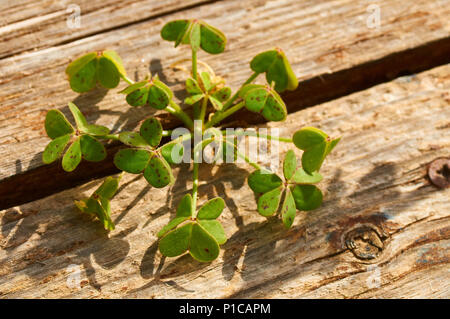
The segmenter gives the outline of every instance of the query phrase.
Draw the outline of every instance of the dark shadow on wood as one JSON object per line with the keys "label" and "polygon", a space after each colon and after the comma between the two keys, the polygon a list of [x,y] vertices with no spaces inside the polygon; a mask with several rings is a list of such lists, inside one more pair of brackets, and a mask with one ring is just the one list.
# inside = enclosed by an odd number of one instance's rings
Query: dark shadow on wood
{"label": "dark shadow on wood", "polygon": [[[281,94],[290,113],[369,88],[375,85],[389,81],[397,77],[424,71],[450,62],[450,36],[420,46],[391,54],[376,60],[365,63],[340,71],[328,74],[323,74],[307,80],[301,81],[297,90]],[[100,163],[91,163],[83,161],[74,172],[70,173],[62,171],[60,163],[54,163],[20,173],[0,181],[0,209],[3,209],[29,202],[84,183],[91,180],[113,174],[118,172],[112,161],[114,155],[118,148],[119,143],[111,143],[107,145],[108,155],[107,159]],[[264,118],[243,110],[226,120],[225,126],[246,126],[264,123]],[[180,126],[181,122],[169,114],[162,114],[158,116],[165,129],[172,129]]]}

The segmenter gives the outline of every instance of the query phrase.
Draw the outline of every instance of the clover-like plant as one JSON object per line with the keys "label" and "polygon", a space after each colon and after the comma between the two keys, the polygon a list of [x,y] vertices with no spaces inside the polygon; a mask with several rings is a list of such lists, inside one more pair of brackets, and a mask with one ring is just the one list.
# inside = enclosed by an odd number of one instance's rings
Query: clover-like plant
{"label": "clover-like plant", "polygon": [[[175,217],[158,232],[160,253],[169,258],[188,253],[196,260],[206,263],[215,259],[220,255],[220,246],[228,240],[224,229],[218,219],[226,206],[224,200],[218,196],[197,208],[199,160],[205,148],[212,143],[220,147],[213,162],[218,163],[223,159],[242,159],[256,169],[248,176],[248,184],[257,197],[257,211],[263,216],[268,217],[278,214],[286,227],[291,227],[297,211],[310,211],[321,206],[323,196],[316,184],[323,180],[319,171],[326,157],[339,142],[339,138],[333,139],[317,128],[305,127],[300,129],[291,137],[265,135],[258,132],[235,131],[231,134],[217,127],[223,120],[243,108],[255,113],[259,113],[268,121],[284,121],[287,116],[287,109],[279,93],[297,88],[298,81],[283,51],[277,48],[260,53],[251,60],[250,67],[253,72],[234,94],[221,77],[216,76],[208,65],[204,71],[197,70],[197,54],[200,49],[210,54],[219,54],[225,50],[226,38],[222,32],[203,21],[194,19],[185,19],[168,22],[163,28],[160,34],[164,40],[191,46],[192,69],[185,83],[186,95],[183,109],[175,100],[172,90],[155,75],[149,75],[136,83],[128,78],[120,57],[116,52],[109,50],[91,52],[71,62],[66,69],[70,86],[76,92],[82,93],[93,89],[98,85],[108,89],[116,88],[122,78],[128,85],[118,93],[125,94],[125,101],[132,107],[149,107],[170,113],[181,120],[188,130],[169,141],[167,137],[176,131],[164,130],[157,117],[144,118],[138,131],[131,132],[127,131],[111,133],[107,127],[89,123],[74,103],[67,103],[76,125],[71,124],[60,110],[53,109],[46,114],[45,130],[52,140],[43,151],[43,162],[47,164],[62,158],[62,168],[68,172],[74,171],[82,159],[97,162],[106,159],[106,150],[102,141],[114,140],[122,143],[124,147],[118,150],[114,157],[114,165],[123,172],[117,177],[107,177],[101,186],[88,198],[75,201],[75,205],[83,212],[99,220],[107,231],[113,230],[115,226],[111,218],[111,200],[116,192],[123,174],[142,174],[151,186],[161,189],[174,183],[171,165],[175,165],[189,152],[193,168],[193,183],[192,192],[185,195],[178,204]],[[283,177],[261,166],[240,152],[237,143],[237,138],[245,135],[293,144],[303,152],[300,166],[293,150],[287,151],[283,163]],[[265,74],[266,84],[253,84],[260,74]],[[193,107],[192,117],[185,109]]]}

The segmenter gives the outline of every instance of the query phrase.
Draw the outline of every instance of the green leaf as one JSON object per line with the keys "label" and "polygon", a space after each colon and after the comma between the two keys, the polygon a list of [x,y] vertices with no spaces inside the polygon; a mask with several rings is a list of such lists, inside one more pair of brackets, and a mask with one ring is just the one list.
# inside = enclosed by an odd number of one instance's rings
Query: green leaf
{"label": "green leaf", "polygon": [[204,88],[205,88],[205,92],[209,92],[212,88],[213,87],[212,84],[211,80],[210,75],[209,73],[205,71],[206,72],[201,72],[200,77],[202,83]]}
{"label": "green leaf", "polygon": [[104,198],[99,198],[100,204],[100,208],[102,208],[98,210],[98,214],[97,216],[100,220],[102,222],[103,226],[106,230],[110,231],[115,229],[115,226],[110,216],[111,216],[110,201]]}
{"label": "green leaf", "polygon": [[296,213],[296,204],[293,196],[289,189],[286,189],[285,196],[284,200],[281,206],[281,214],[282,220],[286,228],[290,228],[294,220]]}
{"label": "green leaf", "polygon": [[166,108],[170,101],[170,98],[166,91],[162,88],[156,85],[152,85],[149,89],[148,98],[148,102],[151,107],[161,110]]}
{"label": "green leaf", "polygon": [[263,216],[267,217],[273,215],[277,210],[279,206],[281,198],[282,190],[281,186],[270,191],[265,193],[259,198],[258,203],[258,212]]}
{"label": "green leaf", "polygon": [[326,155],[327,145],[326,141],[317,145],[309,149],[303,153],[302,158],[302,165],[305,171],[309,173],[311,173],[315,171],[319,171],[324,160]]}
{"label": "green leaf", "polygon": [[161,89],[166,93],[170,100],[171,99],[173,98],[173,93],[172,91],[166,84],[159,80],[158,76],[156,75],[152,80],[153,84],[160,88]]}
{"label": "green leaf", "polygon": [[97,57],[97,53],[96,52],[92,52],[84,55],[76,59],[70,63],[67,67],[65,71],[68,76],[71,77],[78,73],[80,70]]}
{"label": "green leaf", "polygon": [[[181,43],[186,44],[191,44],[196,51],[198,47],[198,42],[200,39],[200,47],[205,51],[212,54],[215,54],[223,52],[226,43],[226,39],[222,32],[203,21],[197,20],[176,20],[167,23],[161,30],[161,37],[165,40],[175,42],[175,47]],[[200,34],[198,34],[198,25],[200,28]]]}
{"label": "green leaf", "polygon": [[95,215],[102,223],[104,228],[107,230],[114,230],[115,226],[110,217],[111,213],[109,200],[105,198],[92,196],[86,199],[79,201],[75,201],[75,204],[82,212]]}
{"label": "green leaf", "polygon": [[278,92],[282,92],[286,90],[295,90],[298,85],[298,80],[293,71],[284,53],[281,49],[277,48],[276,49],[263,52],[253,58],[250,64],[252,70],[258,73],[266,72],[266,79],[270,86],[271,82],[275,82],[275,88]]}
{"label": "green leaf", "polygon": [[71,112],[74,118],[78,129],[80,129],[80,130],[86,127],[88,124],[85,117],[84,116],[79,109],[74,103],[70,102],[69,101],[68,105]]}
{"label": "green leaf", "polygon": [[[246,108],[251,111],[254,112],[258,113],[262,112],[263,108],[265,107],[266,101],[269,95],[269,92],[266,87],[262,86],[260,86],[248,91],[244,99]],[[246,91],[246,89],[243,90]]]}
{"label": "green leaf", "polygon": [[149,145],[145,139],[137,132],[132,132],[124,131],[126,132],[121,132],[119,135],[119,140],[123,143],[130,146],[141,147],[145,147]]}
{"label": "green leaf", "polygon": [[305,171],[311,174],[315,171],[319,171],[320,168],[325,158],[336,145],[340,139],[332,140],[329,137],[329,136],[322,131],[316,128],[312,127],[305,127],[295,133],[294,132],[293,141],[296,146],[304,151],[302,158],[302,165]]}
{"label": "green leaf", "polygon": [[120,93],[128,95],[129,94],[146,85],[149,82],[146,80],[138,82],[137,82],[129,86],[123,90],[118,93]]}
{"label": "green leaf", "polygon": [[178,205],[176,213],[176,217],[186,217],[190,218],[192,215],[193,206],[192,205],[192,198],[191,194],[186,194],[181,200],[179,204]]}
{"label": "green leaf", "polygon": [[247,85],[242,89],[244,93],[239,93],[244,96],[245,106],[249,111],[260,113],[269,121],[281,121],[286,118],[287,114],[286,106],[277,92],[273,90],[266,86],[256,85]]}
{"label": "green leaf", "polygon": [[104,160],[106,157],[106,151],[104,145],[94,138],[88,135],[82,135],[80,138],[80,146],[82,155],[85,160],[90,161],[96,162]]}
{"label": "green leaf", "polygon": [[285,105],[283,101],[276,91],[271,90],[270,94],[268,95],[263,111],[262,109],[262,114],[265,119],[269,121],[282,121],[286,119],[287,115],[287,110]]}
{"label": "green leaf", "polygon": [[125,76],[126,75],[126,71],[123,65],[122,59],[120,57],[115,51],[111,50],[107,50],[103,51],[102,55],[109,60],[114,64],[115,68],[118,72],[120,74]]}
{"label": "green leaf", "polygon": [[248,183],[253,192],[258,193],[265,193],[278,187],[282,185],[282,181],[279,176],[266,170],[257,170],[253,172],[248,176]]}
{"label": "green leaf", "polygon": [[170,164],[177,164],[181,163],[183,156],[184,152],[184,148],[182,144],[183,143],[168,143],[166,144],[160,148],[161,153],[165,160]]}
{"label": "green leaf", "polygon": [[81,160],[82,155],[81,153],[80,138],[77,138],[68,149],[63,157],[62,164],[63,169],[68,172],[72,171],[77,167]]}
{"label": "green leaf", "polygon": [[199,220],[198,223],[213,237],[214,237],[218,244],[220,245],[224,244],[227,240],[227,238],[224,230],[222,225],[219,221],[215,220]]}
{"label": "green leaf", "polygon": [[205,51],[211,54],[217,54],[223,52],[225,48],[226,42],[226,37],[221,31],[202,21],[200,21],[201,25],[201,48]]}
{"label": "green leaf", "polygon": [[321,143],[324,143],[328,137],[328,135],[322,131],[316,128],[312,127],[304,127],[294,133],[293,138],[293,142],[297,148],[305,151]]}
{"label": "green leaf", "polygon": [[166,234],[168,232],[176,227],[180,224],[189,219],[188,217],[176,217],[173,219],[166,225],[157,233],[157,237],[160,238]]}
{"label": "green leaf", "polygon": [[297,164],[297,159],[295,154],[293,150],[289,150],[286,154],[284,159],[283,166],[283,173],[286,180],[289,180],[294,174],[296,170]]}
{"label": "green leaf", "polygon": [[188,78],[186,81],[185,85],[186,89],[187,92],[193,95],[198,94],[202,94],[203,92],[200,87],[197,81],[192,78]]}
{"label": "green leaf", "polygon": [[151,156],[151,158],[147,166],[144,171],[144,176],[151,186],[158,188],[162,188],[174,182],[174,178],[170,167],[163,157],[159,157],[158,155]]}
{"label": "green leaf", "polygon": [[303,170],[303,168],[298,168],[295,172],[291,179],[294,182],[300,184],[314,184],[320,182],[323,178],[321,174],[317,172],[312,172],[314,173],[310,174]]}
{"label": "green leaf", "polygon": [[79,93],[87,92],[95,87],[97,79],[97,66],[98,60],[95,58],[81,67],[78,71],[69,77],[69,81],[71,89],[76,92]]}
{"label": "green leaf", "polygon": [[222,110],[223,106],[223,104],[218,100],[214,97],[213,96],[209,96],[209,100],[213,106],[215,110],[219,110],[218,111]]}
{"label": "green leaf", "polygon": [[203,205],[199,210],[197,214],[197,218],[200,219],[215,219],[220,216],[225,206],[225,203],[223,199],[219,197],[210,200]]}
{"label": "green leaf", "polygon": [[110,89],[117,87],[120,81],[120,74],[115,64],[109,59],[103,56],[98,59],[97,72],[97,78],[100,84],[104,87]]}
{"label": "green leaf", "polygon": [[291,189],[295,202],[297,209],[306,211],[313,210],[317,208],[321,205],[323,198],[322,192],[316,186],[312,185],[296,185]]}
{"label": "green leaf", "polygon": [[200,29],[200,25],[197,23],[193,22],[192,25],[189,35],[189,39],[192,50],[196,51],[200,48],[201,36]]}
{"label": "green leaf", "polygon": [[116,178],[109,176],[108,176],[100,186],[94,193],[104,198],[109,200],[114,196],[118,189],[119,183],[120,178]]}
{"label": "green leaf", "polygon": [[171,41],[175,41],[175,47],[178,45],[186,32],[190,23],[189,20],[177,20],[169,22],[165,24],[161,31],[161,36],[164,40]]}
{"label": "green leaf", "polygon": [[226,101],[230,98],[231,94],[231,88],[229,87],[224,87],[213,93],[212,97],[213,96],[216,99],[221,102],[225,102]]}
{"label": "green leaf", "polygon": [[248,84],[244,86],[238,91],[239,93],[239,97],[244,98],[248,93],[250,91],[254,89],[260,88],[264,88],[266,87],[265,85],[255,84]]}
{"label": "green leaf", "polygon": [[193,258],[199,261],[204,262],[208,262],[213,260],[217,258],[219,254],[220,249],[218,244],[214,237],[209,234],[204,228],[197,223],[194,223],[192,227],[190,246],[190,253]]}
{"label": "green leaf", "polygon": [[161,141],[162,137],[162,133],[163,131],[161,123],[155,118],[151,117],[151,118],[146,119],[142,124],[140,128],[140,134],[143,138],[150,146],[155,147],[159,145]]}
{"label": "green leaf", "polygon": [[51,110],[46,113],[45,125],[45,129],[48,136],[52,139],[63,136],[69,134],[74,133],[74,129],[61,111],[54,109]]}
{"label": "green leaf", "polygon": [[169,232],[160,240],[159,245],[159,249],[161,253],[165,256],[170,257],[174,257],[178,256],[182,254],[188,250],[190,245],[192,232],[194,223],[188,223],[183,226]]}
{"label": "green leaf", "polygon": [[201,100],[204,96],[203,92],[202,94],[198,94],[187,97],[184,101],[186,104],[191,105],[195,104],[196,103]]}
{"label": "green leaf", "polygon": [[114,163],[120,170],[135,174],[141,173],[144,170],[148,163],[150,158],[150,154],[146,150],[134,149],[120,149],[116,154],[114,158]]}
{"label": "green leaf", "polygon": [[67,134],[56,138],[49,143],[46,147],[43,153],[42,157],[43,163],[48,164],[53,162],[60,157],[70,140],[71,136],[71,134]]}
{"label": "green leaf", "polygon": [[340,138],[336,138],[336,139],[330,141],[328,144],[325,156],[328,156],[338,143],[340,140]]}
{"label": "green leaf", "polygon": [[148,98],[149,88],[147,87],[142,87],[136,89],[127,95],[126,98],[127,103],[131,106],[144,106],[147,102]]}
{"label": "green leaf", "polygon": [[109,134],[110,131],[109,128],[108,128],[104,126],[92,124],[87,124],[87,125],[81,128],[80,129],[81,132],[92,135],[97,136],[103,136]]}

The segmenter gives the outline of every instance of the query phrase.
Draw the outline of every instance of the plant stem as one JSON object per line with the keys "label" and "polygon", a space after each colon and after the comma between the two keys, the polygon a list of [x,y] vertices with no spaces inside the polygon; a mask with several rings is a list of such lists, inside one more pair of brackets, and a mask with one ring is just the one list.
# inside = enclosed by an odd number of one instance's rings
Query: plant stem
{"label": "plant stem", "polygon": [[125,75],[121,75],[122,79],[130,85],[134,84],[135,82],[129,78]]}
{"label": "plant stem", "polygon": [[194,160],[193,167],[193,182],[192,199],[193,197],[192,206],[192,216],[194,219],[195,215],[197,203],[198,189],[198,183],[199,183],[198,179],[198,175],[199,163],[195,163],[195,161]]}
{"label": "plant stem", "polygon": [[223,134],[229,136],[255,136],[259,138],[264,138],[268,140],[276,140],[282,142],[291,143],[293,142],[291,138],[274,136],[271,135],[261,134],[259,132],[247,131],[241,131],[233,132],[233,133],[229,135],[225,134],[228,133],[224,130],[223,129]]}
{"label": "plant stem", "polygon": [[179,105],[172,100],[171,99],[169,107],[168,105],[165,110],[178,118],[183,121],[184,124],[191,130],[193,130],[194,126],[191,118],[183,111]]}
{"label": "plant stem", "polygon": [[199,118],[202,122],[202,127],[205,119],[207,105],[208,101],[208,97],[206,96],[203,98],[201,110],[199,116]]}
{"label": "plant stem", "polygon": [[222,110],[224,111],[229,108],[239,95],[241,89],[246,85],[251,83],[260,73],[254,72],[239,89],[224,105]]}
{"label": "plant stem", "polygon": [[96,137],[105,139],[118,140],[119,140],[118,134],[106,134],[108,135],[96,136]]}
{"label": "plant stem", "polygon": [[192,50],[192,75],[194,80],[197,80],[197,51],[193,49]]}
{"label": "plant stem", "polygon": [[232,107],[222,112],[218,112],[214,114],[210,121],[206,123],[205,128],[206,129],[207,129],[213,126],[242,108],[245,104],[243,100]]}
{"label": "plant stem", "polygon": [[227,141],[224,142],[230,145],[235,149],[237,156],[241,157],[243,159],[249,164],[255,168],[257,169],[261,169],[261,166],[255,162],[254,162],[247,157],[246,155],[241,153],[235,145]]}

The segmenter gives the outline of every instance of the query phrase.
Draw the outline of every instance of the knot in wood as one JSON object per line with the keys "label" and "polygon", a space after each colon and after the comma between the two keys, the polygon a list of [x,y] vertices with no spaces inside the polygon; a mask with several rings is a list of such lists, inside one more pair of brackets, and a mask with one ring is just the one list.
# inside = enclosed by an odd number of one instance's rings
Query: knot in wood
{"label": "knot in wood", "polygon": [[438,158],[431,163],[428,169],[428,175],[432,183],[436,186],[440,188],[446,188],[450,187],[450,158]]}
{"label": "knot in wood", "polygon": [[359,259],[366,260],[370,260],[375,258],[379,256],[383,249],[383,243],[377,231],[369,226],[361,226],[348,232],[345,237],[345,243],[348,249],[350,249],[355,256]]}

